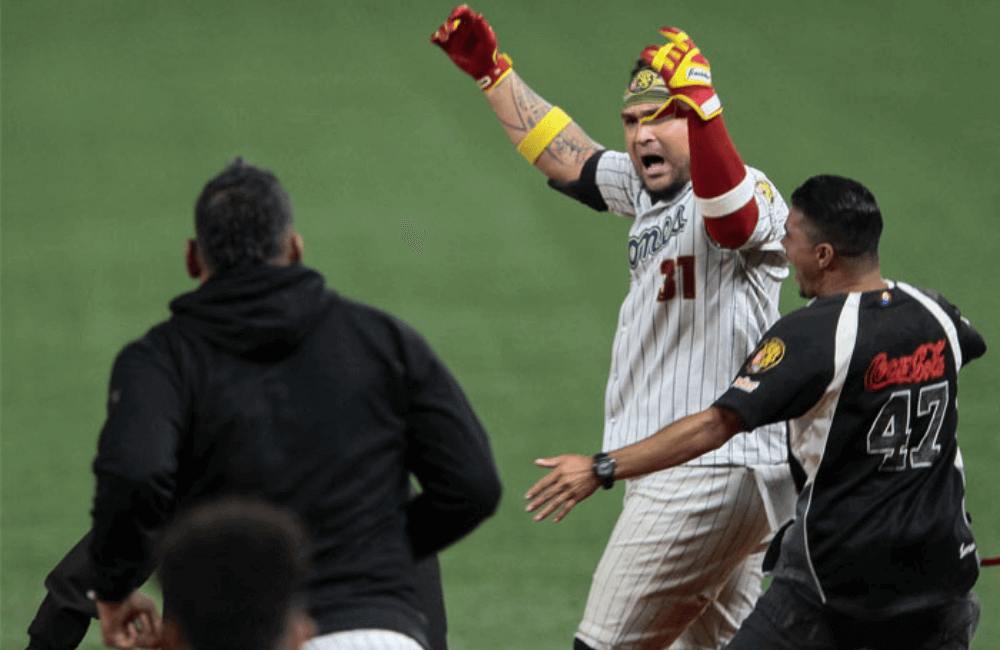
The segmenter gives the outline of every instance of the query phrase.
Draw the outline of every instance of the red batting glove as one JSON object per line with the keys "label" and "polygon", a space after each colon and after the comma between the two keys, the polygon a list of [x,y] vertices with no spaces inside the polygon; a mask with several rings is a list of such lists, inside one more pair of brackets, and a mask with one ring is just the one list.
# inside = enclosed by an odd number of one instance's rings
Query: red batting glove
{"label": "red batting glove", "polygon": [[431,42],[437,44],[452,60],[456,65],[476,80],[483,91],[491,90],[510,71],[512,60],[505,54],[498,54],[496,35],[482,15],[471,10],[468,6],[463,4],[453,10],[446,21],[431,37]]}
{"label": "red batting glove", "polygon": [[671,93],[671,98],[649,119],[656,119],[673,113],[677,108],[674,101],[680,101],[686,104],[706,121],[722,113],[721,103],[713,88],[709,63],[687,34],[679,29],[671,27],[663,27],[659,32],[670,40],[663,47],[649,46],[639,55],[653,69],[660,73]]}

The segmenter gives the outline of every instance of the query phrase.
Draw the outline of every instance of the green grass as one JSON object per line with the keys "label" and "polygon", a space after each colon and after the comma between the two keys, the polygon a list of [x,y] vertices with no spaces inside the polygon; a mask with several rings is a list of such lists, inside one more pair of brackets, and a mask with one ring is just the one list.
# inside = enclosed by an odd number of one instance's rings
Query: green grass
{"label": "green grass", "polygon": [[[628,222],[592,212],[552,192],[510,146],[476,87],[427,41],[453,5],[440,2],[222,2],[209,0],[162,3],[4,0],[2,8],[2,408],[2,587],[0,647],[22,648],[47,573],[88,527],[93,484],[89,466],[102,420],[108,370],[118,348],[167,315],[167,300],[194,287],[182,271],[182,246],[191,231],[193,202],[202,184],[237,153],[276,171],[293,199],[308,259],[341,293],[391,310],[423,332],[459,377],[492,436],[507,492],[495,519],[442,556],[453,649],[568,647],[622,493],[598,495],[559,525],[534,525],[523,511],[523,493],[540,474],[530,460],[563,451],[593,452],[600,442],[603,394],[617,309],[628,285],[624,246]],[[995,217],[1000,196],[995,155],[1000,148],[994,30],[1000,11],[995,2],[845,2],[689,3],[652,10],[649,3],[488,1],[472,5],[489,17],[518,71],[541,95],[565,108],[598,142],[621,147],[618,103],[632,60],[665,23],[689,30],[712,63],[729,130],[748,163],[765,170],[787,196],[806,176],[828,172],[856,177],[874,190],[887,221],[881,259],[885,276],[936,289],[958,304],[994,346],[1000,342]],[[1000,500],[991,480],[1000,457],[994,351],[963,373],[961,431],[975,531],[983,554],[1000,555]],[[976,649],[1000,648],[1000,569],[985,569],[977,587],[985,609]],[[428,229],[420,253],[404,243],[400,223]],[[787,286],[784,311],[802,304]],[[100,648],[94,625],[83,648]]]}

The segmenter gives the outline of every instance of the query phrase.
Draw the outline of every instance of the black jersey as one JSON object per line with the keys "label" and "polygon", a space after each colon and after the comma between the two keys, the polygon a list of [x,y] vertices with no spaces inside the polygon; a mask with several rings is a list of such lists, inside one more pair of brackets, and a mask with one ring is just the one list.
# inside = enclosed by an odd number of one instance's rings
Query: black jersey
{"label": "black jersey", "polygon": [[979,559],[964,508],[964,476],[956,436],[957,370],[986,351],[983,339],[955,307],[936,294],[892,282],[888,290],[823,297],[778,321],[764,338],[716,405],[737,413],[748,430],[776,421],[788,420],[790,457],[799,490],[795,520],[783,536],[775,576],[806,585],[821,603],[856,617],[877,618],[935,606],[968,591],[978,578]]}

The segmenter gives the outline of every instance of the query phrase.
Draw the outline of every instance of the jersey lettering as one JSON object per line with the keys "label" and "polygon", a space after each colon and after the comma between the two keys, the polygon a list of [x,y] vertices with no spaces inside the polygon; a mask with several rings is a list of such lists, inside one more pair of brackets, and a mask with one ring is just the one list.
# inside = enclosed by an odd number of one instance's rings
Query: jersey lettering
{"label": "jersey lettering", "polygon": [[867,452],[872,455],[882,455],[883,459],[878,469],[884,472],[906,470],[908,460],[912,468],[930,467],[942,450],[937,440],[941,429],[948,400],[948,382],[945,381],[920,388],[917,403],[917,417],[929,417],[927,427],[916,448],[908,449],[911,434],[910,415],[912,388],[894,392],[882,407],[867,435]]}
{"label": "jersey lettering", "polygon": [[638,265],[651,257],[665,246],[673,236],[684,230],[687,223],[684,213],[685,208],[683,205],[678,207],[673,217],[665,216],[662,228],[657,225],[643,231],[637,236],[629,238],[629,260],[632,270],[636,269]]}
{"label": "jersey lettering", "polygon": [[934,343],[927,343],[919,346],[913,354],[890,360],[884,352],[877,355],[872,361],[865,375],[865,390],[876,391],[890,385],[914,384],[943,376],[945,368],[944,351],[946,340],[942,339]]}

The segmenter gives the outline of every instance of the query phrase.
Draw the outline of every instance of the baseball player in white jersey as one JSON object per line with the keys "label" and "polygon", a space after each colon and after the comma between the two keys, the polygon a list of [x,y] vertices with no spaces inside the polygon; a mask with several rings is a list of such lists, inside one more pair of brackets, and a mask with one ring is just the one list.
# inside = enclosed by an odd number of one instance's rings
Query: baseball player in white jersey
{"label": "baseball player in white jersey", "polygon": [[[456,8],[432,38],[457,65],[476,79],[518,151],[550,178],[550,185],[593,208],[633,219],[629,236],[630,290],[621,308],[606,396],[603,450],[611,450],[642,440],[675,420],[707,408],[722,393],[763,332],[778,319],[779,286],[788,273],[780,241],[788,208],[763,173],[745,166],[727,134],[707,62],[685,33],[672,28],[661,29],[669,44],[645,49],[621,101],[627,152],[607,151],[583,132],[565,112],[539,98],[513,70],[510,57],[498,53],[495,34],[481,15],[464,6]],[[595,574],[583,620],[574,639],[577,650],[689,648],[719,649],[735,632],[761,593],[761,553],[778,525],[791,516],[794,493],[788,468],[784,426],[777,425],[742,436],[684,466],[628,482],[622,513]],[[608,488],[614,483],[614,463],[603,453],[596,455],[593,470]],[[554,518],[558,521],[575,503],[564,502]],[[553,512],[549,505],[536,518],[540,519]]]}

